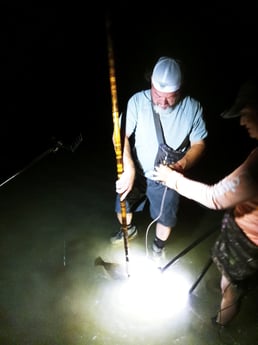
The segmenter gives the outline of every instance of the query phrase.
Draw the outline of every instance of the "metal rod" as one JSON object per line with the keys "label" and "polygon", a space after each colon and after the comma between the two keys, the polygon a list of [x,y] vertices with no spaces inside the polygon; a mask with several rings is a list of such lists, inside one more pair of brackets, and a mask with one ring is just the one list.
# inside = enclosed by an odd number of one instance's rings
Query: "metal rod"
{"label": "metal rod", "polygon": [[53,148],[51,148],[47,150],[37,157],[25,167],[19,171],[17,172],[13,175],[0,184],[0,188],[1,187],[12,180],[17,176],[24,172],[35,164],[49,154],[56,151],[54,150],[57,150],[57,147]]}
{"label": "metal rod", "polygon": [[189,290],[189,294],[190,292],[191,294],[201,280],[206,272],[207,272],[209,268],[212,264],[213,262],[212,258],[209,258],[209,259],[206,264],[202,270],[200,274],[195,282]]}
{"label": "metal rod", "polygon": [[173,258],[164,266],[160,268],[159,268],[161,272],[163,272],[174,263],[181,257],[187,253],[201,242],[216,231],[218,231],[219,227],[215,225],[214,229],[208,231],[201,236],[190,244],[190,245],[183,250],[177,255]]}

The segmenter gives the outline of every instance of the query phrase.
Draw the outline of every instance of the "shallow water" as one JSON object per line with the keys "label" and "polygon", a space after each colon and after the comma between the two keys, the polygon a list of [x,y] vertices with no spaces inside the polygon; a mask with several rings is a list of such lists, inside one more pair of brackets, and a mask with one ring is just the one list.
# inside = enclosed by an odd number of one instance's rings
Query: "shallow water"
{"label": "shallow water", "polygon": [[[221,329],[212,326],[210,318],[216,314],[220,300],[219,275],[215,267],[211,266],[191,293],[188,293],[208,261],[211,246],[217,233],[213,233],[188,251],[161,273],[159,267],[164,267],[177,255],[208,231],[212,232],[221,219],[221,213],[207,210],[192,202],[182,200],[178,224],[173,231],[166,249],[166,258],[160,263],[153,262],[147,250],[154,234],[154,226],[145,235],[150,221],[147,210],[135,217],[139,232],[139,236],[128,244],[130,262],[126,262],[124,245],[112,246],[109,242],[109,236],[118,227],[113,210],[115,170],[112,158],[89,164],[87,148],[82,145],[75,153],[63,152],[46,157],[35,165],[2,187],[0,195],[1,201],[0,227],[1,231],[0,257],[1,261],[0,308],[0,343],[7,345],[83,345],[155,345],[197,345],[217,345],[221,344],[240,345],[255,345],[258,339],[257,287],[250,291],[243,301],[241,311],[228,327]],[[94,262],[99,255],[107,263],[119,265],[119,269],[129,269],[130,276],[120,280],[113,279],[106,268],[101,265],[95,266]]]}

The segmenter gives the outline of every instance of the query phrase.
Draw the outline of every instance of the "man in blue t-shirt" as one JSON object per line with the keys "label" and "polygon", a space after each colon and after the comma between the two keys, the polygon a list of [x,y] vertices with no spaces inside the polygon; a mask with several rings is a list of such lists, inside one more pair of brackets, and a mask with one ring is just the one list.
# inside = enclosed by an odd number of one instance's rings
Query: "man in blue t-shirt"
{"label": "man in blue t-shirt", "polygon": [[[174,190],[168,189],[162,184],[154,180],[153,175],[155,161],[159,147],[159,142],[156,132],[155,121],[160,120],[164,141],[169,147],[182,153],[183,157],[173,164],[173,168],[182,172],[192,167],[203,155],[205,148],[205,139],[208,135],[203,114],[203,109],[199,102],[191,97],[183,94],[182,89],[182,73],[180,63],[171,57],[161,57],[154,66],[151,77],[151,88],[134,94],[128,101],[125,117],[125,135],[123,149],[123,172],[116,182],[117,197],[115,210],[120,224],[122,224],[120,205],[120,200],[126,200],[128,240],[133,239],[137,234],[137,229],[133,222],[133,213],[143,210],[146,201],[148,200],[151,219],[156,220],[156,235],[152,247],[154,257],[162,257],[166,241],[177,221],[177,214],[179,202],[179,196]],[[123,242],[123,231],[121,227],[110,239],[112,244]]]}

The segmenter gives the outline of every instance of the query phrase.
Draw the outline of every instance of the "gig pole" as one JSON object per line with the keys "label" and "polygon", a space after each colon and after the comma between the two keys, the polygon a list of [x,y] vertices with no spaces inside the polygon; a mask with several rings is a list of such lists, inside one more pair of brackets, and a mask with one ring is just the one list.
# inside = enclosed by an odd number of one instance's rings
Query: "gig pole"
{"label": "gig pole", "polygon": [[[123,171],[123,162],[121,141],[121,137],[119,119],[119,112],[118,107],[117,92],[115,70],[115,65],[113,49],[110,30],[110,23],[108,18],[106,22],[107,32],[108,58],[109,68],[109,76],[111,92],[112,106],[113,130],[113,134],[114,148],[116,157],[117,175],[119,179]],[[124,244],[126,263],[126,268],[128,277],[130,276],[129,271],[129,266],[128,243],[128,236],[126,210],[126,205],[125,200],[120,201],[122,225]]]}

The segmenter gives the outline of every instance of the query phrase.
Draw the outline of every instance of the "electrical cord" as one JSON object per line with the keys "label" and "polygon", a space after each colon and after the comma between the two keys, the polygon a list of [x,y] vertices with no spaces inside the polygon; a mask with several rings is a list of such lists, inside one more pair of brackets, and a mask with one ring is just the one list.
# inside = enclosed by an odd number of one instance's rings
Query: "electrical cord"
{"label": "electrical cord", "polygon": [[149,256],[148,251],[148,237],[149,231],[151,227],[161,216],[163,209],[165,198],[168,187],[166,186],[165,186],[162,198],[160,209],[159,215],[152,221],[151,222],[148,226],[146,230],[145,241],[145,245],[146,257],[148,257]]}
{"label": "electrical cord", "polygon": [[[165,187],[164,190],[161,202],[160,210],[159,214],[148,226],[146,230],[145,243],[145,247],[146,257],[148,257],[149,256],[148,251],[148,237],[149,231],[151,227],[161,216],[163,210],[165,198],[168,187],[164,184]],[[168,154],[166,151],[166,154],[164,158],[162,163],[165,165],[168,165]]]}

